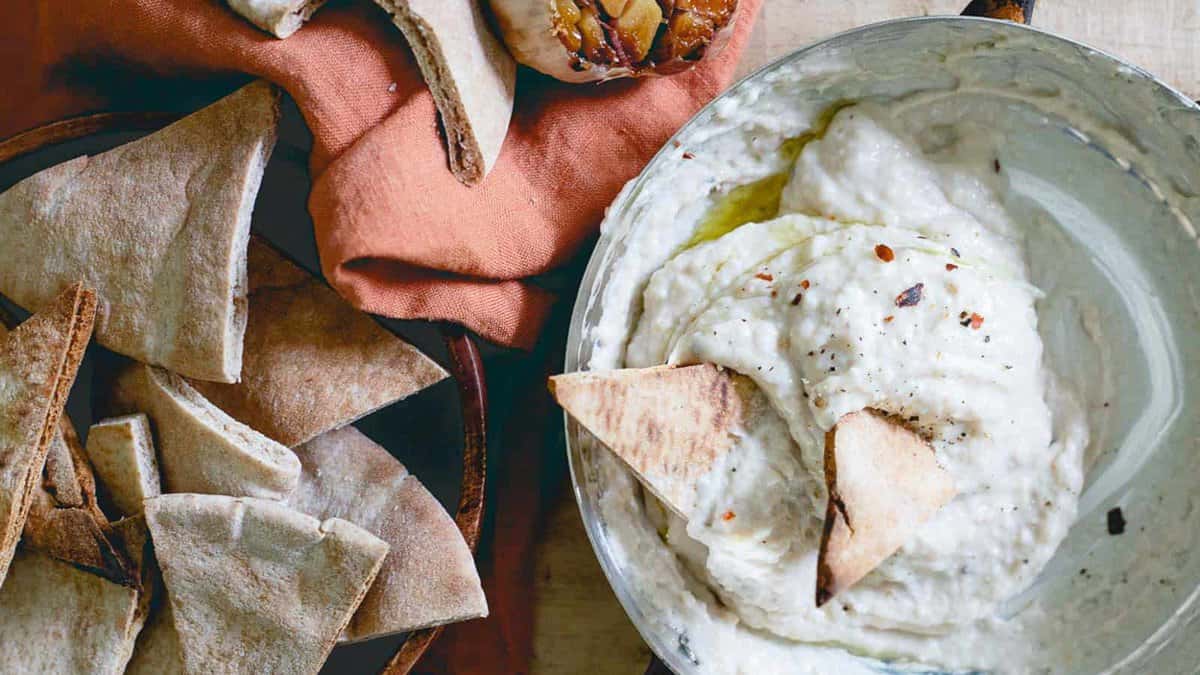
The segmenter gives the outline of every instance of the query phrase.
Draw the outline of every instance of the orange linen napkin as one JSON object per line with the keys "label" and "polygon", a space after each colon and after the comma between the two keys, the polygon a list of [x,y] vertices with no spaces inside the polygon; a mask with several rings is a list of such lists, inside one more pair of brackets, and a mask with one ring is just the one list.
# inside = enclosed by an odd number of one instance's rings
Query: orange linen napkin
{"label": "orange linen napkin", "polygon": [[467,189],[449,171],[433,102],[401,34],[371,1],[332,2],[298,33],[282,41],[257,30],[216,0],[91,0],[71,3],[29,0],[8,7],[0,31],[0,56],[7,65],[0,105],[0,137],[79,113],[133,105],[157,77],[181,90],[179,78],[246,73],[279,83],[296,100],[314,136],[311,167],[314,183],[309,202],[325,275],[337,290],[362,309],[397,318],[446,319],[459,322],[498,343],[528,348],[543,321],[551,297],[520,279],[546,271],[570,257],[596,229],[605,209],[620,188],[688,117],[727,85],[762,0],[741,0],[736,33],[725,53],[690,73],[665,79],[586,86],[565,86],[529,71],[522,72],[513,124],[498,163],[481,185]]}

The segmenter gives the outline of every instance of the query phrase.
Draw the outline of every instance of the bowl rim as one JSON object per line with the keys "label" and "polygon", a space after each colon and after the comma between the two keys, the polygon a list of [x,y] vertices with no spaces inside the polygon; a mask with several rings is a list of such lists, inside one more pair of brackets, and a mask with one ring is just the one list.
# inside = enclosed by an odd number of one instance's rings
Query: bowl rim
{"label": "bowl rim", "polygon": [[[563,372],[579,371],[578,352],[584,336],[586,315],[596,282],[605,266],[605,254],[614,241],[614,231],[606,226],[646,178],[647,170],[658,163],[681,135],[688,131],[713,108],[752,82],[758,81],[782,66],[797,61],[835,41],[850,39],[898,25],[923,23],[991,24],[1043,40],[1047,39],[1085,50],[1128,71],[1133,77],[1149,83],[1178,101],[1184,109],[1200,115],[1200,103],[1145,69],[1105,50],[1042,28],[993,18],[956,15],[890,18],[844,30],[808,43],[770,61],[739,79],[701,108],[670,137],[635,177],[630,180],[606,210],[600,229],[601,233],[590,256],[575,299],[569,327]],[[657,657],[675,673],[691,672],[693,664],[685,661],[679,651],[659,642],[658,636],[647,633],[648,621],[632,594],[623,584],[625,579],[606,549],[601,546],[604,535],[597,503],[586,494],[583,462],[572,431],[573,423],[564,410],[563,416],[565,447],[574,496],[590,544],[608,583],[621,606],[643,640]]]}

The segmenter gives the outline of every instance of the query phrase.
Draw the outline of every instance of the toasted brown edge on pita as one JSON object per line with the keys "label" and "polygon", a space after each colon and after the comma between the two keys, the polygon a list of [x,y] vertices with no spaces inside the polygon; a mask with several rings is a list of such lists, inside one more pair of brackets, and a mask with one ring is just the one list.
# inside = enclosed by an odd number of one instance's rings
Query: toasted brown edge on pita
{"label": "toasted brown edge on pita", "polygon": [[[94,322],[97,303],[95,294],[80,283],[75,283],[62,292],[47,308],[31,317],[57,315],[69,318],[70,322],[64,351],[55,369],[54,382],[34,456],[41,459],[35,470],[29,472],[17,498],[13,521],[0,529],[0,555],[6,572],[10,552],[15,549],[15,541],[20,535],[32,504],[32,495],[54,435],[57,431],[65,402],[90,339]],[[14,332],[21,331],[19,326]]]}

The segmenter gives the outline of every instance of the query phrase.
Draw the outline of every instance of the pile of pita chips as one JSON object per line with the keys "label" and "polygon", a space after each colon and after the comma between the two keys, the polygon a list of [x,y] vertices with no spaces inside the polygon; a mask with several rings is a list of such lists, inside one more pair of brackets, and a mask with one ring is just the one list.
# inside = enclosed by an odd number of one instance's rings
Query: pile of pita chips
{"label": "pile of pita chips", "polygon": [[473,558],[456,525],[438,501],[392,455],[352,426],[325,434],[296,449],[303,465],[300,483],[288,501],[294,508],[319,518],[341,518],[360,525],[385,540],[392,547],[379,574],[347,628],[344,637],[352,642],[486,616],[488,609]]}
{"label": "pile of pita chips", "polygon": [[191,379],[193,387],[230,416],[286,446],[295,447],[328,430],[340,428],[372,412],[392,404],[445,378],[447,373],[424,354],[345,302],[335,291],[287,259],[259,237],[252,237],[249,247],[249,319],[246,331],[241,382],[232,385]]}
{"label": "pile of pita chips", "polygon": [[[82,454],[74,428],[65,415],[60,415],[59,422],[48,449],[41,480],[34,489],[22,534],[22,542],[27,547],[125,585],[134,585],[133,570],[123,554],[119,541],[115,541],[107,520],[96,505],[96,485],[91,470]],[[4,338],[15,323],[7,314],[0,312],[0,339]]]}
{"label": "pile of pita chips", "polygon": [[43,309],[68,284],[80,280],[95,291],[100,303],[96,319],[96,340],[113,351],[193,377],[233,383],[240,374],[246,313],[245,254],[253,205],[267,160],[273,148],[278,114],[276,89],[258,81],[153,134],[92,157],[82,156],[36,173],[0,195],[0,294],[31,310]]}
{"label": "pile of pita chips", "polygon": [[512,116],[516,73],[515,63],[503,45],[490,31],[479,2],[472,0],[375,0],[390,15],[409,43],[440,114],[448,148],[450,168],[459,181],[467,185],[474,185],[480,182],[497,161]]}
{"label": "pile of pita chips", "polygon": [[373,580],[387,552],[389,545],[361,528],[338,518],[319,521],[273,501],[210,495],[165,495],[146,501],[146,516],[170,603],[185,672],[267,672],[312,673],[317,672]]}
{"label": "pile of pita chips", "polygon": [[[326,440],[323,435],[446,377],[441,368],[260,241],[252,246],[253,282],[247,277],[248,222],[277,119],[274,90],[259,82],[147,138],[92,158],[80,158],[37,174],[0,196],[0,237],[17,241],[0,259],[0,291],[42,311],[0,341],[0,633],[0,664],[26,672],[181,672],[317,672],[338,638],[364,639],[484,615],[487,609],[469,548],[445,510],[397,460],[350,428]],[[91,427],[86,453],[61,410],[96,321],[98,340],[136,360],[118,368],[94,403],[118,415]],[[97,294],[77,284],[54,300],[41,296],[75,272],[101,287]],[[300,491],[301,461],[290,448],[260,432],[260,427],[314,455]],[[390,478],[381,484],[349,462],[361,461]],[[203,388],[251,424],[236,420],[197,389]],[[33,265],[39,255],[54,274],[39,275]],[[14,582],[2,583],[15,553]],[[335,516],[345,513],[369,529]]]}
{"label": "pile of pita chips", "polygon": [[97,504],[95,479],[71,422],[63,418],[49,450],[43,472],[42,484],[34,490],[32,503],[22,536],[22,545],[124,586],[136,587],[138,583],[135,566],[126,558],[120,538],[115,536],[107,518]]}
{"label": "pile of pita chips", "polygon": [[187,492],[283,499],[295,488],[301,465],[292,451],[233,419],[209,402],[179,375],[137,362],[124,368],[116,378],[112,389],[111,410],[118,414],[144,412],[153,424],[163,482],[167,492]]}
{"label": "pile of pita chips", "polygon": [[917,434],[881,413],[870,409],[845,415],[825,437],[825,475],[829,496],[817,568],[816,604],[818,608],[835,595],[856,583],[894,553],[931,517],[956,494],[953,479],[937,462],[933,447]]}
{"label": "pile of pita chips", "polygon": [[[33,491],[22,534],[24,546],[127,586],[136,585],[135,571],[123,552],[123,548],[97,504],[95,479],[80,446],[74,427],[65,415],[60,415],[58,424],[48,449],[41,480]],[[8,316],[0,311],[0,340],[6,336],[15,322]]]}
{"label": "pile of pita chips", "polygon": [[695,503],[697,482],[736,445],[736,432],[746,428],[766,405],[765,397],[749,378],[710,364],[679,367],[663,366],[639,369],[579,372],[553,376],[548,384],[554,398],[571,416],[627,464],[648,490],[678,514],[687,518]]}
{"label": "pile of pita chips", "polygon": [[287,38],[301,28],[306,21],[324,4],[325,0],[228,0],[229,7],[261,29],[281,39]]}
{"label": "pile of pita chips", "polygon": [[77,284],[69,288],[43,310],[0,340],[0,584],[3,583],[32,502],[32,497],[58,426],[63,407],[92,331],[96,299],[92,292]]}

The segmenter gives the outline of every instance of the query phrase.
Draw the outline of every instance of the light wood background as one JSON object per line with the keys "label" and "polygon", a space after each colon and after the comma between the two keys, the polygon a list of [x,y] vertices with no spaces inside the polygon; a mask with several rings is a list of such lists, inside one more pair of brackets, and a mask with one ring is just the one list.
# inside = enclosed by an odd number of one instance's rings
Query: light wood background
{"label": "light wood background", "polygon": [[[571,491],[566,490],[551,516],[536,561],[534,674],[642,674],[651,654],[620,608],[605,580],[586,537]],[[1139,65],[1193,98],[1200,98],[1200,0],[1038,0],[1033,24],[1114,54]],[[767,0],[739,70],[743,75],[775,58],[815,40],[863,24],[897,17],[959,13],[968,0]]]}

